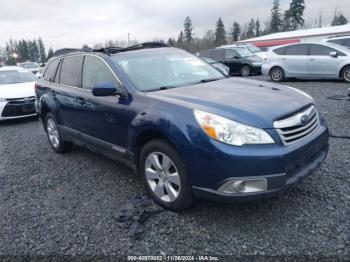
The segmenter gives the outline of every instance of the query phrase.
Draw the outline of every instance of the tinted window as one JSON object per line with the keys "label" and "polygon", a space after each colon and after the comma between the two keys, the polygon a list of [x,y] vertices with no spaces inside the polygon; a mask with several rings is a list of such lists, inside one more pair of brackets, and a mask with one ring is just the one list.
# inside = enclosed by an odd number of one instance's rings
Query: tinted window
{"label": "tinted window", "polygon": [[338,44],[341,45],[343,45],[344,40],[342,39],[338,39],[336,40],[331,40],[327,42]]}
{"label": "tinted window", "polygon": [[346,39],[344,39],[343,45],[349,47],[350,47],[350,38]]}
{"label": "tinted window", "polygon": [[216,61],[223,61],[224,59],[225,53],[224,55],[225,50],[223,49],[216,49],[212,50],[212,51],[210,55],[210,58],[214,59]]}
{"label": "tinted window", "polygon": [[117,88],[119,87],[119,83],[116,79],[116,78],[112,72],[108,67],[104,61],[103,61],[99,58],[91,56],[86,56],[84,62],[83,73],[82,84],[82,88],[90,90],[97,84],[99,84],[109,82],[113,82]]}
{"label": "tinted window", "polygon": [[237,52],[233,51],[235,50],[226,49],[225,52],[225,59],[232,59],[236,56],[238,56]]}
{"label": "tinted window", "polygon": [[71,86],[80,87],[81,77],[82,60],[82,56],[78,55],[80,56],[76,56],[66,57],[63,60],[63,62],[61,67],[60,78],[60,84]]}
{"label": "tinted window", "polygon": [[282,47],[280,48],[274,49],[273,52],[279,55],[284,55],[286,50],[286,47]]}
{"label": "tinted window", "polygon": [[294,45],[286,47],[286,50],[285,55],[308,55],[309,51],[309,45]]}
{"label": "tinted window", "polygon": [[44,75],[43,78],[48,81],[53,82],[54,80],[58,65],[60,60],[58,59],[53,59],[48,65]]}
{"label": "tinted window", "polygon": [[311,55],[318,56],[329,56],[331,52],[337,52],[339,56],[340,55],[344,55],[343,53],[332,48],[320,45],[312,45],[311,48]]}

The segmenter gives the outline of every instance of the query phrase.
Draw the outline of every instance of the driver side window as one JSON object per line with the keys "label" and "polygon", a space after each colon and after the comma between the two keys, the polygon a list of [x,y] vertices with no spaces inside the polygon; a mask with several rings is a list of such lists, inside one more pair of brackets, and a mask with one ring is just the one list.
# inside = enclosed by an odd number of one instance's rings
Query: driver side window
{"label": "driver side window", "polygon": [[233,50],[226,49],[225,52],[225,59],[235,59],[233,58],[238,57],[238,54]]}
{"label": "driver side window", "polygon": [[90,55],[86,55],[85,57],[83,69],[82,83],[82,87],[83,89],[92,90],[96,84],[107,83],[105,82],[110,82],[114,83],[115,87],[119,89],[120,85],[116,78],[114,74],[108,67],[105,62],[101,60],[102,59]]}

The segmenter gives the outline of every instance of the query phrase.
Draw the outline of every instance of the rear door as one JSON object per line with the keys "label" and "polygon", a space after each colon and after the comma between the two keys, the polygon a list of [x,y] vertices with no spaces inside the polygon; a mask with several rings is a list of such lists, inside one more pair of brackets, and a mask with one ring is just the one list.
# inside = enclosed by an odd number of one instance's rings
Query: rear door
{"label": "rear door", "polygon": [[81,88],[81,72],[82,68],[83,56],[81,55],[74,55],[68,56],[62,59],[58,73],[56,76],[55,81],[57,83],[54,94],[59,110],[58,110],[60,121],[62,125],[76,131],[82,131],[82,119],[80,119],[80,111],[82,110],[83,104],[77,99],[83,95],[86,91]]}
{"label": "rear door", "polygon": [[[322,78],[333,77],[337,77],[339,74],[340,66],[346,57],[344,53],[329,47],[323,45],[313,44],[311,46],[310,56],[307,64],[307,68],[309,76],[314,77]],[[334,57],[330,56],[330,52],[337,52],[338,56]]]}
{"label": "rear door", "polygon": [[307,77],[307,63],[309,51],[309,45],[307,44],[296,44],[298,45],[294,45],[288,46],[286,48],[285,53],[281,58],[281,62],[284,66],[286,73],[287,77]]}

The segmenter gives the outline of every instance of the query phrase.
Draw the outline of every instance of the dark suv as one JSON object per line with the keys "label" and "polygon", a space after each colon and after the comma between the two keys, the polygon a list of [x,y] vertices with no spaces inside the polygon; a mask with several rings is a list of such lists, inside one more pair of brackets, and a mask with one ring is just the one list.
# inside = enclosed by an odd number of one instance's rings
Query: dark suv
{"label": "dark suv", "polygon": [[303,92],[286,86],[250,80],[227,78],[219,71],[201,59],[182,50],[155,43],[147,43],[125,49],[115,48],[78,51],[56,56],[49,61],[43,76],[36,85],[37,106],[52,148],[59,153],[71,151],[73,144],[87,147],[91,150],[122,161],[132,167],[141,177],[147,190],[154,200],[166,208],[178,210],[188,207],[193,203],[194,197],[199,197],[227,201],[243,201],[272,196],[282,192],[291,185],[312,172],[325,159],[328,148],[328,129],[312,98]]}
{"label": "dark suv", "polygon": [[262,58],[252,53],[245,47],[219,47],[221,48],[210,49],[199,52],[200,56],[203,57],[209,58],[226,65],[230,68],[230,74],[239,74],[243,76],[248,76],[252,74],[261,74],[261,67],[263,62]]}

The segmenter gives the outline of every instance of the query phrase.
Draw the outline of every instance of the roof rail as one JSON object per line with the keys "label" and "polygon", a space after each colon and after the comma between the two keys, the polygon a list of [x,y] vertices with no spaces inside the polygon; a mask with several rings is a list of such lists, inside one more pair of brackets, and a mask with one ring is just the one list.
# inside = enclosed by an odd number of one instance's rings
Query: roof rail
{"label": "roof rail", "polygon": [[142,49],[153,48],[170,47],[169,45],[163,43],[157,42],[146,42],[144,43],[135,45],[127,47],[120,51],[130,51]]}
{"label": "roof rail", "polygon": [[58,56],[67,54],[71,53],[80,52],[92,52],[93,50],[94,49],[87,47],[85,47],[80,49],[76,48],[65,48],[59,49],[54,52],[54,56]]}
{"label": "roof rail", "polygon": [[152,48],[171,47],[168,45],[163,43],[155,42],[144,42],[146,43],[139,44],[132,46],[124,48],[120,47],[108,47],[97,49],[93,49],[89,47],[85,47],[81,49],[73,48],[66,48],[60,49],[55,51],[54,56],[66,55],[67,54],[79,52],[100,52],[104,53],[108,55],[114,54],[127,51],[131,51],[143,49]]}
{"label": "roof rail", "polygon": [[350,34],[342,34],[344,35],[341,34],[339,35],[335,35],[327,37],[327,39],[336,38],[342,37],[346,37],[350,36]]}

